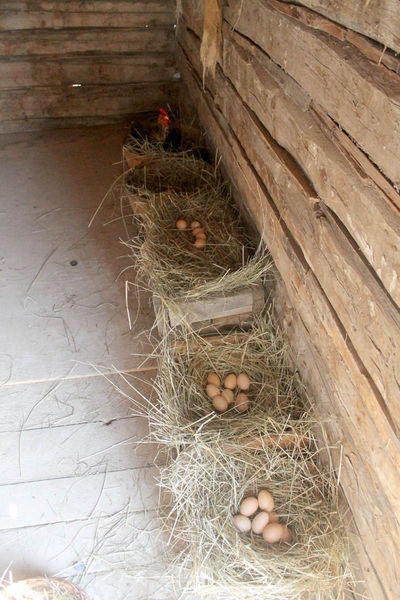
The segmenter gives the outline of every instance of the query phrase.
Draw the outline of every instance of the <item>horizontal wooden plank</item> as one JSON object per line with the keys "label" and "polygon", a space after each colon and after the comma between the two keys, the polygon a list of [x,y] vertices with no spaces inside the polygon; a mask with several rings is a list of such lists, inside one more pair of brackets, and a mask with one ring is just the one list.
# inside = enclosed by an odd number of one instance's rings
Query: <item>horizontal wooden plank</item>
{"label": "horizontal wooden plank", "polygon": [[41,86],[66,85],[75,83],[90,84],[97,84],[112,83],[116,84],[131,83],[137,83],[173,80],[176,69],[174,65],[174,56],[170,53],[156,52],[140,53],[94,56],[87,56],[71,58],[57,57],[29,57],[0,59],[0,89],[9,88]]}
{"label": "horizontal wooden plank", "polygon": [[0,7],[0,12],[17,11],[31,12],[33,7],[36,11],[61,12],[89,12],[87,13],[100,12],[106,13],[113,12],[129,12],[138,13],[143,12],[156,13],[175,12],[176,4],[174,0],[73,0],[46,0],[15,0],[2,0]]}
{"label": "horizontal wooden plank", "polygon": [[[210,77],[207,81],[209,89],[213,90],[215,103],[227,120],[268,189],[298,244],[344,326],[357,352],[383,398],[396,431],[400,431],[400,408],[396,399],[400,396],[400,347],[397,341],[400,337],[400,314],[336,222],[327,210],[319,214],[319,198],[291,157],[276,143],[267,130],[263,131],[258,122],[243,103],[239,94],[221,73],[217,73],[215,83]],[[191,48],[186,47],[200,75],[202,70],[198,57],[198,41],[188,34],[184,39]],[[242,84],[239,90],[245,95],[256,95],[252,88]],[[400,233],[400,219],[397,212],[398,229]],[[393,265],[397,260],[397,254],[391,261]],[[226,53],[231,55],[232,44]],[[377,223],[371,222],[375,231]],[[400,236],[396,242],[400,248]],[[245,73],[251,77],[248,68]]]}
{"label": "horizontal wooden plank", "polygon": [[39,29],[92,27],[101,28],[115,27],[120,28],[166,26],[175,25],[175,15],[173,10],[162,12],[150,12],[145,8],[141,11],[129,11],[129,7],[125,6],[126,11],[118,11],[114,9],[109,12],[91,12],[79,10],[75,12],[67,9],[41,11],[37,10],[24,11],[20,10],[5,10],[0,7],[0,31],[32,29]]}
{"label": "horizontal wooden plank", "polygon": [[99,86],[91,85],[78,87],[64,86],[45,87],[0,91],[0,116],[4,123],[10,120],[19,119],[90,116],[122,115],[157,110],[159,106],[172,98],[177,84],[161,82],[150,84],[143,84],[109,85]]}
{"label": "horizontal wooden plank", "polygon": [[378,41],[389,48],[391,48],[397,52],[400,52],[400,15],[399,4],[397,0],[370,0],[366,3],[365,0],[353,0],[349,2],[346,0],[300,0],[302,4],[331,19]]}
{"label": "horizontal wooden plank", "polygon": [[174,29],[170,27],[150,28],[142,28],[126,29],[116,28],[110,29],[94,28],[90,29],[46,30],[31,30],[11,32],[0,32],[0,55],[4,57],[8,56],[43,55],[53,55],[71,56],[90,53],[97,53],[102,55],[106,53],[143,52],[151,51],[172,52],[174,45]]}
{"label": "horizontal wooden plank", "polygon": [[[400,306],[400,266],[397,259],[400,243],[400,196],[368,159],[331,120],[332,131],[327,132],[321,125],[320,120],[315,118],[315,107],[310,108],[310,100],[286,74],[280,69],[256,46],[233,32],[227,25],[224,29],[224,42],[223,65],[225,72],[245,101],[269,131],[276,141],[292,155],[312,182],[320,198],[336,214],[352,236],[395,302]],[[192,42],[190,33],[186,33],[186,44],[190,44],[188,52],[195,55],[197,51],[195,38]],[[353,146],[353,154],[357,151],[358,161],[354,155],[349,161],[347,145]],[[334,128],[339,139],[336,146],[332,135]],[[376,186],[370,178],[376,179]],[[381,228],[375,227],[378,221]],[[342,144],[346,140],[346,149]]]}
{"label": "horizontal wooden plank", "polygon": [[[181,68],[188,92],[198,108],[200,117],[210,136],[222,154],[223,160],[233,179],[257,222],[265,240],[286,283],[288,295],[299,314],[306,328],[312,344],[322,361],[321,367],[331,379],[334,392],[329,398],[329,406],[323,407],[328,418],[337,409],[339,416],[339,429],[350,432],[347,437],[353,454],[359,457],[368,474],[367,484],[378,490],[383,501],[389,503],[389,516],[392,528],[389,532],[397,549],[389,565],[385,552],[382,556],[381,546],[385,544],[386,531],[380,530],[378,535],[382,536],[382,545],[367,539],[370,558],[374,564],[386,565],[384,573],[380,573],[390,598],[397,586],[397,575],[398,537],[393,528],[398,531],[399,516],[396,506],[398,500],[394,496],[400,488],[398,478],[399,448],[381,411],[373,390],[364,374],[360,372],[357,360],[347,342],[338,320],[311,270],[306,268],[286,232],[284,222],[266,193],[260,181],[254,174],[249,160],[238,143],[232,135],[221,113],[213,109],[212,99],[201,95],[201,81],[195,79],[188,66],[181,62]],[[347,489],[355,518],[373,513],[375,505],[369,505],[357,490]],[[325,425],[330,428],[330,418]],[[341,470],[349,468],[344,464]]]}
{"label": "horizontal wooden plank", "polygon": [[291,76],[337,121],[395,184],[400,184],[400,148],[398,144],[400,133],[400,79],[393,81],[394,73],[385,75],[377,65],[373,65],[364,55],[352,46],[305,25],[301,22],[278,11],[264,0],[256,0],[251,3],[243,3],[238,0],[232,0],[224,12],[224,16],[232,27],[256,43]]}
{"label": "horizontal wooden plank", "polygon": [[10,134],[30,131],[51,130],[63,128],[70,128],[93,127],[106,125],[126,123],[127,127],[131,120],[137,116],[137,113],[133,112],[131,113],[110,115],[94,116],[89,115],[80,117],[63,117],[27,118],[7,120],[3,120],[0,124],[0,134]]}

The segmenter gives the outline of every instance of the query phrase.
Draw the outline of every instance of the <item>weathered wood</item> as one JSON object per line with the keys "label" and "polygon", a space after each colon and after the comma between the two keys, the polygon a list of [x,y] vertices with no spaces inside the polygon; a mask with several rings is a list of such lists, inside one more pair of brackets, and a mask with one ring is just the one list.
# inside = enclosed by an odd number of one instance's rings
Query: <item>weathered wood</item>
{"label": "weathered wood", "polygon": [[63,0],[31,0],[2,0],[0,7],[0,13],[12,11],[28,12],[32,11],[33,5],[36,11],[47,11],[51,13],[58,12],[85,12],[89,13],[98,12],[108,13],[113,12],[132,13],[157,13],[174,12],[176,7],[175,0],[83,0],[69,0],[66,2]]}
{"label": "weathered wood", "polygon": [[[332,131],[326,133],[326,129],[321,127],[320,117],[316,118],[314,104],[310,109],[310,100],[293,81],[253,44],[233,33],[228,26],[224,28],[224,45],[223,70],[248,105],[278,143],[290,153],[312,182],[318,195],[346,227],[396,303],[400,306],[400,266],[397,259],[400,246],[400,220],[398,210],[400,206],[400,196],[368,159],[335,123],[330,119]],[[189,55],[198,56],[198,40],[183,27],[179,31],[183,43],[187,46]],[[353,160],[348,160],[349,146],[353,148]],[[378,183],[375,187],[370,177]],[[378,221],[381,227],[376,227]]]}
{"label": "weathered wood", "polygon": [[142,11],[129,11],[129,6],[123,6],[121,12],[114,8],[109,12],[102,11],[90,12],[77,9],[76,12],[67,9],[45,10],[9,10],[5,11],[4,7],[0,7],[0,31],[48,28],[63,28],[94,27],[101,28],[110,27],[125,28],[139,27],[170,26],[175,23],[175,15],[173,10],[162,12],[151,12],[144,7]]}
{"label": "weathered wood", "polygon": [[162,304],[157,296],[153,297],[154,306],[158,328],[162,335],[167,334],[171,326],[176,331],[186,323],[190,324],[191,328],[203,335],[228,327],[248,327],[252,322],[255,316],[259,315],[265,307],[265,291],[263,286],[259,284],[237,291],[218,296],[204,297],[197,301],[180,302],[174,307],[169,307],[166,311],[165,317],[168,322],[168,328],[159,314]]}
{"label": "weathered wood", "polygon": [[[359,457],[367,475],[360,477],[362,486],[368,490],[368,485],[374,489],[373,500],[374,504],[359,493],[360,486],[356,489],[348,486],[347,490],[349,502],[355,518],[359,521],[360,531],[364,531],[364,541],[367,546],[370,560],[379,567],[379,576],[390,599],[398,587],[398,569],[396,564],[398,553],[399,539],[395,531],[399,523],[397,492],[400,488],[398,478],[399,450],[398,443],[390,430],[368,379],[359,369],[358,361],[351,347],[347,345],[345,333],[313,274],[305,265],[272,201],[268,196],[260,180],[255,174],[243,150],[229,131],[229,127],[221,113],[215,111],[211,100],[201,94],[201,83],[197,82],[187,65],[182,61],[181,68],[187,88],[198,108],[200,117],[210,136],[221,152],[226,165],[263,233],[264,238],[286,283],[288,296],[298,312],[317,356],[316,369],[321,369],[330,382],[333,390],[327,406],[321,408],[327,417],[334,411],[338,412],[339,430],[344,431],[351,456]],[[372,536],[364,528],[372,526],[367,521],[376,511],[376,502],[388,502],[389,509],[382,508],[377,518],[389,520],[390,526],[378,530],[374,526]],[[342,465],[342,477],[355,480],[348,463]],[[393,543],[397,551],[390,554],[391,560],[387,558],[387,547]],[[329,431],[331,424],[328,419],[326,426]]]}
{"label": "weathered wood", "polygon": [[400,15],[398,0],[371,0],[367,2],[364,0],[353,0],[349,3],[348,0],[301,0],[301,3],[333,20],[376,40],[395,51],[400,52]]}
{"label": "weathered wood", "polygon": [[[400,184],[400,148],[398,142],[400,134],[400,77],[398,85],[393,79],[394,74],[387,75],[352,46],[340,41],[325,33],[313,29],[273,8],[266,0],[255,0],[251,3],[243,3],[238,0],[231,0],[225,9],[224,16],[232,27],[258,44],[265,52],[303,87],[354,139],[392,181]],[[376,144],[378,138],[382,143]]]}
{"label": "weathered wood", "polygon": [[[215,105],[219,108],[245,150],[255,169],[268,188],[280,212],[344,326],[357,352],[376,385],[386,404],[389,420],[393,419],[395,430],[400,431],[400,407],[396,399],[400,396],[399,382],[400,378],[400,315],[346,236],[331,215],[318,201],[318,197],[294,161],[261,126],[248,110],[233,86],[217,72],[215,82],[210,79],[209,87],[213,89]],[[193,58],[198,70],[200,77],[201,65]],[[197,56],[197,52],[190,52],[193,57]]]}
{"label": "weathered wood", "polygon": [[55,57],[28,57],[0,59],[0,89],[9,88],[57,85],[78,83],[89,84],[98,84],[111,83],[120,84],[137,82],[172,81],[176,70],[173,57],[170,53],[154,52],[144,53],[140,53],[92,56],[85,56],[73,58]]}
{"label": "weathered wood", "polygon": [[50,55],[74,56],[90,52],[104,55],[106,53],[144,52],[157,50],[161,52],[173,52],[174,29],[170,27],[160,27],[158,28],[133,28],[129,29],[115,28],[106,29],[98,28],[78,28],[55,30],[44,30],[0,32],[0,55],[5,56]]}
{"label": "weathered wood", "polygon": [[2,127],[7,120],[20,119],[66,117],[120,115],[157,110],[160,105],[169,99],[175,88],[175,84],[154,83],[152,84],[136,84],[97,86],[93,85],[78,87],[65,86],[43,87],[5,91],[0,91],[0,116],[3,121]]}

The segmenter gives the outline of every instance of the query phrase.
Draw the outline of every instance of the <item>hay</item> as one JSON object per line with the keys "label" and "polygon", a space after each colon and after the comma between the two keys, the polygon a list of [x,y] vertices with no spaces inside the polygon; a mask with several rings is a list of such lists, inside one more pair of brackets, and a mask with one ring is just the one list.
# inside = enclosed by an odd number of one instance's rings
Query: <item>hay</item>
{"label": "hay", "polygon": [[[131,198],[143,208],[135,222],[140,233],[127,242],[138,272],[138,281],[144,288],[153,292],[160,298],[162,309],[166,311],[171,302],[179,313],[178,303],[197,300],[211,294],[220,295],[258,283],[271,272],[272,262],[265,250],[255,248],[247,233],[227,187],[209,164],[184,153],[178,156],[165,156],[140,169],[134,169],[127,174],[122,197]],[[194,248],[191,230],[181,231],[176,230],[176,221],[180,216],[189,221],[198,220],[206,232],[207,242],[203,251]]]}
{"label": "hay", "polygon": [[4,591],[0,591],[0,597],[5,600],[88,600],[87,595],[75,585],[65,581],[47,578],[36,578],[32,579],[27,579],[4,586]]}
{"label": "hay", "polygon": [[[227,454],[219,444],[205,445],[198,443],[182,451],[175,460],[162,470],[159,484],[169,504],[164,513],[164,529],[169,537],[171,569],[180,569],[182,582],[186,582],[187,591],[194,592],[202,598],[257,600],[342,600],[350,586],[348,562],[347,536],[342,526],[337,501],[337,487],[333,475],[319,466],[318,456],[299,457],[298,452],[284,453],[278,448],[271,448],[256,452],[237,447],[237,451]],[[259,535],[238,533],[233,526],[232,519],[244,497],[257,493],[261,489],[268,489],[273,495],[280,520],[292,529],[293,537],[291,544],[267,546]]]}
{"label": "hay", "polygon": [[[241,445],[247,440],[259,440],[260,444],[268,443],[268,437],[278,444],[288,431],[295,435],[294,444],[298,448],[304,446],[316,419],[311,414],[309,404],[298,378],[290,371],[285,344],[270,315],[264,318],[257,318],[251,330],[244,335],[238,332],[227,336],[221,336],[212,342],[199,338],[196,343],[191,336],[187,336],[184,342],[174,346],[170,338],[161,343],[158,374],[155,384],[158,403],[150,409],[149,416],[152,435],[155,441],[180,448],[183,444],[210,443],[217,442],[228,446]],[[205,392],[206,377],[211,372],[217,372],[221,378],[232,372],[247,372],[252,383],[249,391],[250,407],[246,413],[238,413],[234,407],[223,413],[215,412]]]}

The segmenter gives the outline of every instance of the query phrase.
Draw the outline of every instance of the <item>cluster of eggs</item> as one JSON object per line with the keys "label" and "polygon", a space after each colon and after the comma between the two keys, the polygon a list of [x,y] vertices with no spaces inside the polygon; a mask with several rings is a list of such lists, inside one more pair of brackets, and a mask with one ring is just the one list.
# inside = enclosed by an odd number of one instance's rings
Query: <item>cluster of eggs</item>
{"label": "cluster of eggs", "polygon": [[[195,239],[194,240],[193,244],[197,249],[201,250],[205,248],[206,242],[206,235],[204,230],[201,226],[201,222],[195,220],[190,223],[190,227],[193,235]],[[188,228],[188,224],[186,220],[180,217],[176,222],[176,228],[179,230],[185,230]]]}
{"label": "cluster of eggs", "polygon": [[277,514],[274,510],[275,505],[272,494],[266,490],[262,490],[258,493],[258,497],[252,496],[245,498],[242,502],[239,508],[239,513],[233,517],[234,524],[237,530],[243,533],[247,533],[251,531],[257,535],[262,535],[265,542],[269,544],[289,542],[291,539],[291,530],[285,525],[279,523],[279,518]]}
{"label": "cluster of eggs", "polygon": [[230,373],[224,379],[222,388],[221,384],[221,380],[217,373],[213,372],[207,376],[205,391],[207,395],[212,401],[213,406],[217,412],[223,412],[227,410],[231,404],[234,404],[236,410],[242,413],[248,409],[249,403],[249,397],[243,392],[248,390],[250,386],[250,379],[246,373],[241,373],[237,375]]}

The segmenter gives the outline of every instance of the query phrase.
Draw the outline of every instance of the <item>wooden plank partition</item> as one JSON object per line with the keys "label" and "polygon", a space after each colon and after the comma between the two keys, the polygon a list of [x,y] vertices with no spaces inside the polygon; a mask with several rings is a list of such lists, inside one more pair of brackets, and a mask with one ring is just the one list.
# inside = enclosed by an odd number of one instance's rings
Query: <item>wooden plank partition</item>
{"label": "wooden plank partition", "polygon": [[[202,30],[202,2],[183,0],[178,32],[179,63],[186,89],[215,148],[219,151],[225,168],[269,248],[280,275],[276,293],[277,314],[294,350],[294,360],[314,396],[317,410],[325,422],[327,439],[339,449],[333,453],[345,498],[352,515],[353,541],[362,569],[363,593],[371,600],[393,600],[400,590],[400,440],[400,292],[399,283],[400,215],[398,143],[400,78],[391,67],[375,59],[376,44],[389,36],[383,11],[376,11],[375,35],[368,32],[368,10],[352,15],[359,25],[356,33],[348,31],[350,10],[345,2],[303,2],[315,10],[276,0],[256,0],[252,3],[230,0],[223,1],[223,45],[215,76],[204,75],[199,53]],[[393,15],[393,24],[400,16],[400,8]]]}
{"label": "wooden plank partition", "polygon": [[155,110],[170,99],[177,85],[174,55],[175,37],[175,3],[171,0],[145,2],[122,0],[75,1],[63,2],[59,0],[33,2],[12,0],[0,3],[0,133],[70,124],[88,124],[127,119],[136,113]]}

